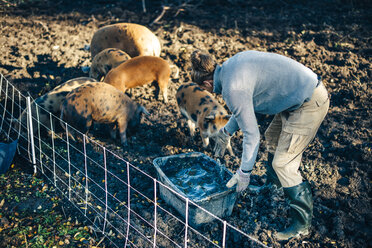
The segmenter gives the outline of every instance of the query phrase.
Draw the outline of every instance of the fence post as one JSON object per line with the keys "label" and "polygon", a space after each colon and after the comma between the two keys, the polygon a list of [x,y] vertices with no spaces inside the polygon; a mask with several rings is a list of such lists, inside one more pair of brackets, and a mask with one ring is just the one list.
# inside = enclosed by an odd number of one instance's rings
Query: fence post
{"label": "fence post", "polygon": [[[19,118],[18,133],[17,139],[19,139],[21,134],[22,118],[22,109],[21,94],[19,90],[18,92],[18,97],[19,113]],[[18,146],[17,147],[18,149]]]}
{"label": "fence post", "polygon": [[52,146],[53,162],[53,171],[54,181],[54,185],[57,189],[56,180],[56,169],[55,154],[54,137],[54,132],[53,125],[52,114],[53,113],[49,112],[50,120],[50,125],[52,137]]}
{"label": "fence post", "polygon": [[154,248],[156,247],[157,231],[157,181],[154,177],[154,241],[153,246]]}
{"label": "fence post", "polygon": [[108,186],[107,179],[107,172],[106,155],[106,151],[105,147],[103,147],[104,167],[105,186],[105,209],[104,220],[104,224],[102,233],[104,234],[105,233],[105,229],[107,220],[108,202],[108,193],[107,184]]}
{"label": "fence post", "polygon": [[84,156],[85,174],[85,206],[84,216],[86,217],[88,205],[88,173],[87,162],[86,145],[86,136],[87,135],[83,134],[83,140]]}
{"label": "fence post", "polygon": [[225,219],[223,222],[223,237],[222,244],[222,248],[225,248],[226,246],[226,227],[227,223]]}
{"label": "fence post", "polygon": [[[19,90],[18,93],[18,99],[19,111],[18,128],[17,133],[18,131],[17,138],[19,141],[21,133],[22,119],[22,114],[21,116],[22,111],[21,98],[21,94]],[[18,145],[17,146],[17,151],[19,155],[20,153],[20,149]],[[1,92],[1,86],[0,88],[0,94]]]}
{"label": "fence post", "polygon": [[69,124],[65,123],[66,131],[66,139],[67,149],[68,165],[68,198],[71,202],[71,164],[70,157],[69,144],[69,140],[68,125]]}
{"label": "fence post", "polygon": [[0,84],[0,96],[1,98],[2,90],[3,76],[1,73]]}
{"label": "fence post", "polygon": [[185,214],[185,234],[184,247],[187,248],[188,238],[188,223],[189,207],[189,200],[190,199],[186,198],[186,205],[185,209],[186,213]]}
{"label": "fence post", "polygon": [[12,103],[11,107],[11,111],[10,120],[9,127],[7,135],[8,141],[10,138],[10,133],[12,125],[14,112],[14,89],[15,91],[14,87],[15,88],[12,84],[12,96],[11,103],[12,101],[11,105]]}
{"label": "fence post", "polygon": [[29,127],[28,125],[29,132],[28,132],[30,136],[31,147],[32,157],[32,163],[34,167],[34,171],[35,175],[37,173],[36,160],[35,150],[34,143],[33,125],[32,120],[31,103],[30,97],[28,96],[26,97],[27,103],[28,121]]}
{"label": "fence post", "polygon": [[127,196],[128,208],[127,206],[128,211],[127,216],[127,228],[126,235],[125,246],[123,247],[127,247],[129,237],[130,219],[130,211],[131,213],[130,204],[130,199],[131,201],[130,194],[130,176],[129,172],[130,172],[129,162],[127,162],[127,186],[128,184]]}
{"label": "fence post", "polygon": [[[4,109],[2,119],[1,121],[0,132],[2,129],[5,117],[7,106],[8,90],[8,85],[9,85],[7,81],[6,80],[6,85],[5,96]],[[1,78],[1,86],[2,87],[2,79],[4,78]],[[1,87],[0,89],[0,94],[2,89]]]}

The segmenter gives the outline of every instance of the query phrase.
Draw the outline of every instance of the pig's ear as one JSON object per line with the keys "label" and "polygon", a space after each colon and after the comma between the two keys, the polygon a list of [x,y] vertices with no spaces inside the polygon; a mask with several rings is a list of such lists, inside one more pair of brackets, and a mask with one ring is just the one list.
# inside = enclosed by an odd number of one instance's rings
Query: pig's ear
{"label": "pig's ear", "polygon": [[211,121],[215,120],[215,115],[209,115],[205,117],[206,122],[207,121]]}
{"label": "pig's ear", "polygon": [[150,114],[146,109],[145,107],[141,105],[140,107],[139,105],[139,112],[140,114],[143,113],[147,116],[151,115]]}

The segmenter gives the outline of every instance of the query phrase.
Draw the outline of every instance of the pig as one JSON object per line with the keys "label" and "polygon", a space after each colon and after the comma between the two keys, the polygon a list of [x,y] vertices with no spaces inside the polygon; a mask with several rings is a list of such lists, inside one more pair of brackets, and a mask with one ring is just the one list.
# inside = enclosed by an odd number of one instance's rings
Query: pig
{"label": "pig", "polygon": [[[44,126],[49,128],[51,127],[50,116],[49,112],[56,116],[60,116],[60,106],[66,95],[74,89],[80,86],[84,83],[91,82],[98,82],[95,79],[87,77],[80,77],[71,79],[60,85],[56,87],[42,96],[34,100],[31,104],[31,111],[33,119],[33,128],[34,134],[37,130],[38,124],[36,121],[39,116],[40,127],[42,128]],[[17,121],[15,126],[15,130],[19,130],[19,125],[21,122],[23,126],[27,127],[27,107],[21,114]],[[36,112],[36,104],[39,106]]]}
{"label": "pig", "polygon": [[[108,84],[100,82],[95,82],[91,83],[87,83],[77,88],[68,94],[65,100],[61,106],[61,124],[65,121],[78,130],[79,130],[86,134],[88,133],[93,123],[107,124],[113,127],[110,132],[111,138],[116,139],[116,130],[119,130],[121,142],[124,146],[127,145],[127,137],[126,133],[127,127],[132,128],[136,128],[140,123],[142,113],[149,115],[146,109],[133,101],[126,95],[123,92]],[[71,139],[75,140],[73,134],[76,132],[70,128],[68,134]]]}
{"label": "pig", "polygon": [[132,58],[113,69],[109,71],[104,80],[104,82],[109,84],[122,91],[125,92],[127,89],[145,85],[156,81],[157,83],[156,87],[160,89],[160,91],[158,94],[158,99],[161,91],[163,95],[163,100],[166,104],[168,101],[168,94],[167,89],[170,77],[171,71],[168,62],[161,58],[153,56],[137,56],[139,57]]}
{"label": "pig", "polygon": [[138,24],[130,23],[118,23],[110,25],[102,27],[95,32],[93,36],[91,41],[90,48],[92,59],[101,51],[107,48],[117,48],[127,53],[130,57],[134,57],[142,55],[160,56],[161,49],[161,45],[159,40],[155,34],[150,31],[147,27]]}
{"label": "pig", "polygon": [[[223,106],[214,98],[212,94],[201,88],[196,83],[187,83],[182,85],[177,89],[176,98],[179,109],[182,115],[187,118],[187,122],[190,132],[190,134],[193,138],[195,134],[195,126],[199,128],[203,143],[204,148],[208,147],[209,143],[209,138],[213,138],[221,128],[225,126],[231,116],[227,112]],[[230,154],[234,155],[230,142],[227,148]]]}
{"label": "pig", "polygon": [[108,73],[111,69],[116,67],[122,63],[130,59],[130,56],[126,53],[119,49],[115,48],[107,48],[98,53],[92,60],[92,64],[90,68],[89,77],[102,81],[101,79]]}

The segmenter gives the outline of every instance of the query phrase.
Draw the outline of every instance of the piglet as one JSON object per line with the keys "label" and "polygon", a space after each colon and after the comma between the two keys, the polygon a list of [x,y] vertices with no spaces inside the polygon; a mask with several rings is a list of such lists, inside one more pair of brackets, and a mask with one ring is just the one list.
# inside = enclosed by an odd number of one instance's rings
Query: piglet
{"label": "piglet", "polygon": [[168,62],[161,58],[153,56],[137,56],[139,57],[132,58],[113,69],[109,71],[104,80],[107,83],[124,92],[128,89],[140,86],[151,83],[155,81],[157,82],[157,86],[160,90],[158,97],[161,91],[162,93],[164,102],[168,103],[168,90],[167,90],[171,72]]}
{"label": "piglet", "polygon": [[[77,78],[71,79],[60,85],[59,85],[50,91],[36,99],[31,104],[31,110],[33,122],[33,132],[36,133],[38,126],[50,128],[51,123],[50,118],[50,113],[59,117],[60,113],[61,104],[65,98],[66,95],[76,88],[87,82],[98,82],[95,79],[87,77],[79,77]],[[20,123],[23,126],[27,126],[27,107],[21,114],[14,128],[18,131]],[[37,120],[41,123],[38,125]],[[38,109],[36,106],[37,103]]]}
{"label": "piglet", "polygon": [[[214,98],[212,94],[201,88],[196,83],[187,83],[182,85],[177,89],[176,98],[181,114],[186,117],[191,136],[195,136],[195,128],[198,127],[200,131],[203,143],[203,147],[207,147],[209,144],[209,138],[213,138],[221,128],[225,126],[230,117],[224,107]],[[230,154],[234,155],[230,142],[227,148]]]}
{"label": "piglet", "polygon": [[107,74],[111,69],[116,67],[122,63],[130,59],[130,56],[126,53],[116,48],[107,48],[100,52],[93,58],[91,67],[90,68],[89,77],[99,80]]}
{"label": "piglet", "polygon": [[[139,126],[142,113],[149,115],[146,109],[133,101],[121,91],[110,85],[105,83],[88,83],[81,86],[68,94],[64,102],[61,107],[61,119],[86,134],[87,134],[91,127],[93,122],[113,125],[114,127],[110,133],[112,138],[115,139],[116,135],[116,127],[119,131],[122,145],[127,145],[127,138],[126,133],[127,127],[133,128]],[[75,140],[70,130],[69,133],[71,138]]]}

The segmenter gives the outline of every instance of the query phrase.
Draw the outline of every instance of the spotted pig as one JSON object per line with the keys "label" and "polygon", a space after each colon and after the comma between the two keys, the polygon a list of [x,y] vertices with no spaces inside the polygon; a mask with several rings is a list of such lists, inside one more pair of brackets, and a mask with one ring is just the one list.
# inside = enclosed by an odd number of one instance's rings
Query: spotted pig
{"label": "spotted pig", "polygon": [[111,69],[116,67],[122,63],[130,59],[130,56],[126,53],[116,48],[107,48],[98,53],[93,59],[89,74],[89,77],[99,80],[103,78]]}
{"label": "spotted pig", "polygon": [[[60,106],[66,95],[74,89],[80,86],[84,83],[91,82],[96,82],[97,80],[87,77],[81,77],[77,78],[71,79],[60,85],[56,87],[42,96],[36,99],[31,105],[31,110],[33,118],[33,128],[34,132],[37,131],[38,126],[51,128],[50,116],[49,112],[56,116],[60,116]],[[17,131],[19,127],[19,123],[22,123],[22,130],[25,130],[27,126],[27,109],[25,109],[20,116],[17,123],[16,127],[15,127]],[[40,125],[38,125],[37,121],[39,118]],[[36,109],[36,103],[39,106]]]}
{"label": "spotted pig", "polygon": [[[176,96],[178,106],[182,115],[186,117],[191,136],[195,136],[195,127],[198,127],[200,131],[203,143],[203,147],[207,147],[209,144],[209,137],[213,139],[213,138],[221,128],[225,126],[230,117],[224,107],[214,98],[212,94],[204,90],[194,83],[188,83],[180,86],[177,91]],[[230,142],[227,148],[230,154],[234,155]]]}
{"label": "spotted pig", "polygon": [[92,59],[101,51],[107,48],[117,48],[127,53],[130,57],[134,57],[142,55],[160,56],[161,47],[160,42],[156,35],[151,32],[147,27],[138,24],[130,23],[119,23],[115,24],[109,25],[99,28],[94,34],[92,38],[90,46],[91,53]]}
{"label": "spotted pig", "polygon": [[[137,56],[139,57],[132,58],[113,69],[109,71],[104,80],[107,83],[124,92],[128,89],[147,84],[157,81],[157,88],[159,88],[163,95],[164,102],[168,102],[167,98],[168,94],[167,90],[171,71],[168,62],[161,58],[153,56]],[[157,97],[159,98],[160,91]]]}
{"label": "spotted pig", "polygon": [[[126,95],[121,91],[110,85],[105,83],[94,82],[92,83],[87,83],[77,88],[68,94],[61,106],[61,114],[60,119],[68,123],[75,128],[87,134],[93,123],[97,123],[108,124],[112,126],[110,134],[114,140],[116,137],[116,130],[119,130],[122,145],[127,145],[127,138],[126,133],[127,127],[134,129],[140,124],[141,114],[142,113],[148,114],[147,110],[142,106],[134,102]],[[73,140],[75,141],[73,128],[68,133]]]}

